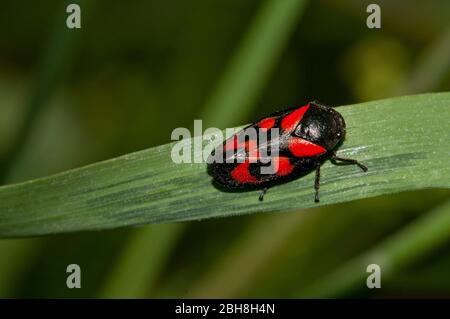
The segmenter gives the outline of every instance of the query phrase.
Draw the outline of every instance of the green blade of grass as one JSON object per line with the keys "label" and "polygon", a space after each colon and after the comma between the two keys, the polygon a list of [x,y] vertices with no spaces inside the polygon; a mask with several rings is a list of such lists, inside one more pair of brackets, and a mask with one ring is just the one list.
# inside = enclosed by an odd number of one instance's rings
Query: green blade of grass
{"label": "green blade of grass", "polygon": [[[251,108],[267,80],[270,71],[277,61],[280,54],[294,28],[306,1],[290,0],[267,0],[256,13],[255,17],[240,42],[236,53],[230,61],[214,89],[210,99],[205,105],[203,118],[206,124],[219,125],[229,125],[234,120],[242,119],[245,115],[245,111]],[[125,246],[116,266],[106,280],[106,285],[102,289],[100,296],[105,298],[124,297],[132,297],[137,298],[152,294],[152,289],[162,265],[168,257],[170,250],[174,247],[174,243],[182,231],[182,224],[169,224],[161,228],[157,227],[135,230]]]}
{"label": "green blade of grass", "polygon": [[[37,118],[49,105],[49,99],[62,82],[71,66],[72,58],[72,52],[77,43],[80,31],[72,30],[65,27],[65,21],[67,17],[65,10],[66,6],[71,3],[79,3],[83,8],[84,17],[88,16],[93,6],[82,1],[64,1],[59,4],[52,31],[48,39],[48,43],[38,59],[36,76],[30,94],[26,102],[26,111],[11,147],[0,161],[0,185],[12,179],[13,172],[17,169],[17,164],[23,155]],[[29,266],[42,250],[43,243],[41,239],[37,239],[0,241],[0,298],[8,298],[15,297],[16,291],[20,288],[21,278],[26,277]]]}
{"label": "green blade of grass", "polygon": [[96,230],[140,224],[192,220],[214,217],[261,212],[278,212],[330,204],[409,190],[428,188],[448,188],[450,184],[450,169],[449,165],[450,133],[447,126],[450,121],[450,93],[435,93],[395,98],[340,107],[339,110],[347,121],[347,138],[337,155],[356,158],[368,166],[370,171],[364,173],[354,166],[334,166],[327,162],[322,169],[321,203],[317,204],[313,201],[313,174],[270,189],[264,202],[258,202],[258,192],[223,192],[212,186],[205,164],[175,164],[171,159],[170,154],[173,143],[134,153],[48,177],[0,188],[0,237],[39,235],[84,230]]}

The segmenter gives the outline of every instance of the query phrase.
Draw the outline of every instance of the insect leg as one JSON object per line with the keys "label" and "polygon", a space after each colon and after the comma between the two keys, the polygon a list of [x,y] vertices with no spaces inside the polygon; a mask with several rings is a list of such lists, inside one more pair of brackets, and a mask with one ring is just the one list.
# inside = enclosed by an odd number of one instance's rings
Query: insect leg
{"label": "insect leg", "polygon": [[333,154],[333,155],[331,158],[332,163],[336,165],[338,165],[337,161],[338,161],[350,164],[356,165],[362,169],[365,172],[369,169],[364,165],[358,162],[357,160],[346,158],[337,157],[336,154]]}
{"label": "insect leg", "polygon": [[264,187],[259,196],[259,201],[263,201],[264,197],[264,196],[266,193],[268,189],[268,187]]}
{"label": "insect leg", "polygon": [[316,167],[315,184],[314,183],[315,193],[315,201],[316,203],[319,202],[319,197],[320,179],[320,165],[319,163]]}

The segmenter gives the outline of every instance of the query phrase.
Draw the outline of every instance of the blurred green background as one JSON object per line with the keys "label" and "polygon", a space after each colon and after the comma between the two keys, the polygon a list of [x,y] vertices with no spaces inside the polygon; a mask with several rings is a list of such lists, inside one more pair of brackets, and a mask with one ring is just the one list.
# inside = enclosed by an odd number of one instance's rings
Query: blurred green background
{"label": "blurred green background", "polygon": [[[333,106],[407,94],[450,90],[450,1],[376,1],[381,7],[382,29],[368,29],[366,7],[371,1],[345,0],[302,1],[298,0],[146,1],[53,1],[27,2],[10,0],[0,3],[0,185],[23,181],[169,142],[171,131],[177,127],[192,127],[194,119],[202,118],[210,125],[222,128],[244,124],[278,109],[316,99]],[[365,253],[450,198],[449,190],[423,190],[291,213],[254,215],[211,220],[25,239],[0,240],[0,297],[277,297],[317,296],[308,288],[325,280],[351,259]],[[318,295],[328,297],[450,297],[450,245],[448,241],[429,249],[402,269],[382,278],[382,289],[368,290],[363,280],[360,286],[345,285],[336,291],[323,291]],[[66,3],[81,3],[82,29],[66,30]],[[66,288],[66,266],[73,263],[80,264],[82,273],[82,289]],[[366,275],[365,268],[353,269]]]}

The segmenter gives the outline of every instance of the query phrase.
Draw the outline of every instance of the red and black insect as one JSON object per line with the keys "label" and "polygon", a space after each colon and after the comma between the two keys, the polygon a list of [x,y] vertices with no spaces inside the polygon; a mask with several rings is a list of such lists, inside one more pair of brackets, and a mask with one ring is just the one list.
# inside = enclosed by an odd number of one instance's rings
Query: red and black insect
{"label": "red and black insect", "polygon": [[[303,106],[291,108],[274,113],[248,126],[228,139],[210,154],[208,169],[215,182],[227,188],[238,189],[263,189],[258,199],[262,201],[267,189],[273,185],[295,179],[315,170],[315,201],[319,202],[320,172],[320,167],[323,162],[329,159],[335,164],[342,162],[359,166],[363,171],[367,171],[367,167],[353,159],[337,157],[335,151],[345,137],[346,127],[343,117],[337,111],[330,107],[314,101]],[[267,154],[270,159],[277,169],[271,173],[262,173],[261,169],[270,164],[262,160],[262,153]],[[256,131],[258,138],[245,133],[251,130]],[[267,137],[263,142],[259,140],[260,133],[265,133]],[[273,155],[275,147],[279,151]],[[279,129],[275,135],[273,129]]]}

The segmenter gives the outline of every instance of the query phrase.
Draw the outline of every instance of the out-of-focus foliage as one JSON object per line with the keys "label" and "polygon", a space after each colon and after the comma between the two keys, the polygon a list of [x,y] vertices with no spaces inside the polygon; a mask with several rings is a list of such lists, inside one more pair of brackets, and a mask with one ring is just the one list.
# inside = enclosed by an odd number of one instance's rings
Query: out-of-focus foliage
{"label": "out-of-focus foliage", "polygon": [[[0,167],[4,183],[26,180],[168,142],[172,129],[179,126],[192,127],[193,119],[200,117],[205,104],[227,66],[261,3],[255,0],[198,1],[96,1],[94,6],[88,0],[82,6],[82,28],[72,41],[56,78],[36,113],[29,114],[30,101],[42,78],[42,67],[50,51],[56,59],[66,52],[51,50],[60,28],[58,16],[65,16],[65,6],[61,1],[47,0],[38,2],[3,1],[0,11],[0,158],[2,163],[16,143],[24,118],[31,118],[23,144],[6,172]],[[154,266],[148,289],[140,292],[138,296],[244,296],[287,297],[296,296],[303,288],[333,272],[350,258],[361,254],[449,198],[449,192],[429,190],[382,197],[296,213],[239,217],[184,224],[173,240],[165,240],[166,251],[146,260]],[[408,82],[417,74],[430,84],[425,91],[449,91],[450,75],[448,71],[448,15],[450,4],[447,0],[423,1],[378,1],[382,9],[382,29],[370,30],[365,26],[367,1],[351,0],[310,1],[297,20],[294,30],[265,84],[244,117],[229,125],[238,125],[280,108],[314,98],[330,104],[346,104],[393,96],[405,89],[409,93],[423,93],[422,88]],[[133,229],[64,235],[42,239],[4,240],[0,242],[0,297],[92,297],[107,289],[105,282],[116,268],[112,265],[125,256],[120,253]],[[381,290],[349,291],[346,296],[376,297],[381,296],[450,296],[449,263],[450,255],[447,242],[385,281]],[[83,288],[70,290],[65,287],[66,266],[71,263],[79,263],[83,272]],[[431,62],[438,60],[445,73],[416,71]],[[124,287],[116,297],[126,297],[135,293]],[[128,281],[141,272],[130,271]]]}

